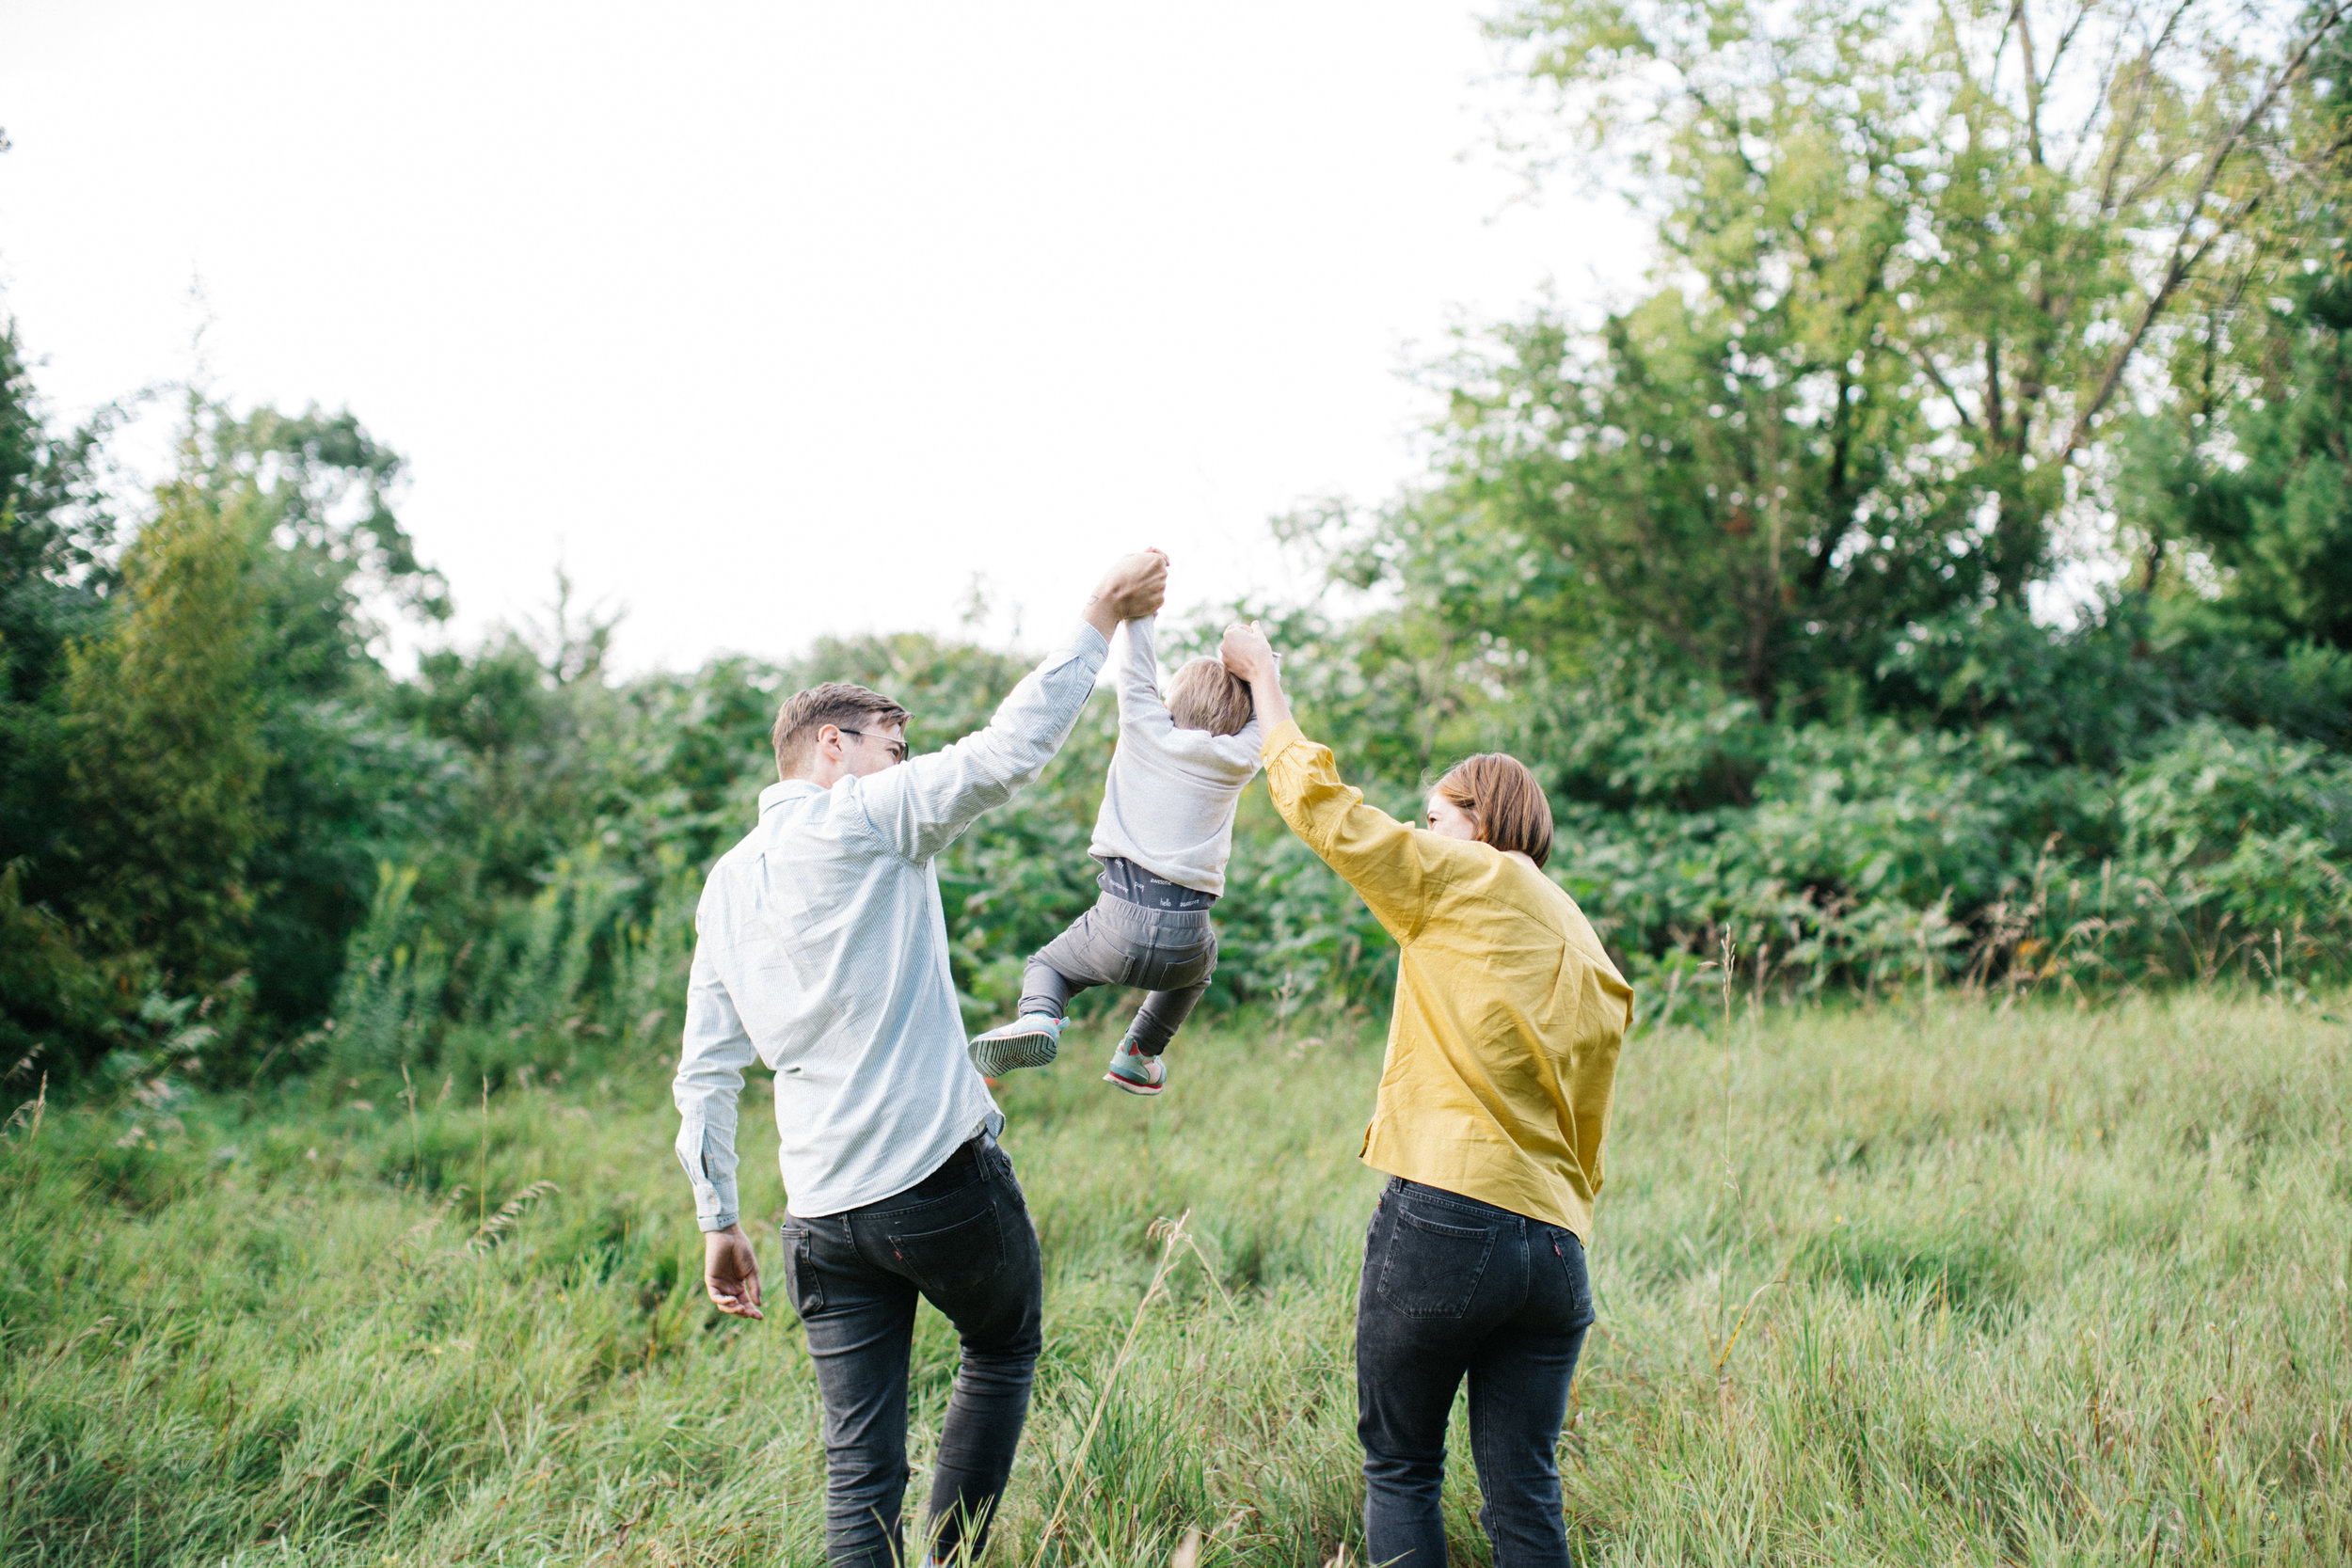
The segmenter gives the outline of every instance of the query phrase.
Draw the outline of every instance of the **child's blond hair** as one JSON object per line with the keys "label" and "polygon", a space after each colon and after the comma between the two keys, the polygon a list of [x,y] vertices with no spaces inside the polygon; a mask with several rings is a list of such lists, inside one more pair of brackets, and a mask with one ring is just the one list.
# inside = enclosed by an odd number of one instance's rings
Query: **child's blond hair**
{"label": "child's blond hair", "polygon": [[1169,683],[1167,705],[1179,728],[1203,730],[1221,736],[1239,734],[1254,716],[1249,684],[1231,673],[1216,657],[1200,657],[1185,662]]}

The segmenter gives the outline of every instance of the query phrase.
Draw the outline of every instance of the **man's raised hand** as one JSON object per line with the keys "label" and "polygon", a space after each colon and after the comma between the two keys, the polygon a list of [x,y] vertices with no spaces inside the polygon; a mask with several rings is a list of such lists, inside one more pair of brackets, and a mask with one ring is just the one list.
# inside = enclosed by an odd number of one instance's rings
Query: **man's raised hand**
{"label": "man's raised hand", "polygon": [[1087,605],[1084,618],[1107,640],[1120,621],[1155,614],[1164,601],[1168,562],[1165,552],[1150,549],[1120,558],[1106,571]]}

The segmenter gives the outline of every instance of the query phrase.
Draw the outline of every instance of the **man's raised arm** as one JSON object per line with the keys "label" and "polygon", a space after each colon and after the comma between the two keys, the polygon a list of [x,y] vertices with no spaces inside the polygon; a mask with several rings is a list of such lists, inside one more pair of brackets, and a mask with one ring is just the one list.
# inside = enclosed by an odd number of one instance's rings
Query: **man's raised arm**
{"label": "man's raised arm", "polygon": [[1154,613],[1164,599],[1168,559],[1155,550],[1124,557],[1107,571],[1085,607],[1078,628],[1009,692],[985,728],[938,752],[860,780],[860,798],[874,831],[899,854],[919,863],[939,855],[981,813],[1002,803],[1038,777],[1067,738],[1090,692],[1119,621]]}

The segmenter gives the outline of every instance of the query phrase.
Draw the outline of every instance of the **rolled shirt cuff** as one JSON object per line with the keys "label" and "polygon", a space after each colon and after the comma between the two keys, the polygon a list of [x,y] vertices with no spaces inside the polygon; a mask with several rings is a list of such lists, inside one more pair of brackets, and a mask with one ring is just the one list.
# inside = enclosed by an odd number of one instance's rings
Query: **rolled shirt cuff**
{"label": "rolled shirt cuff", "polygon": [[[688,1178],[695,1202],[698,1227],[705,1231],[722,1230],[738,1222],[739,1210],[731,1132],[714,1139],[714,1129],[699,1116],[689,1116],[683,1122],[674,1149]],[[718,1144],[716,1160],[711,1159],[713,1143]]]}
{"label": "rolled shirt cuff", "polygon": [[1106,660],[1110,646],[1109,641],[1089,623],[1082,619],[1073,622],[1069,632],[1056,651],[1073,657],[1090,659],[1098,669]]}

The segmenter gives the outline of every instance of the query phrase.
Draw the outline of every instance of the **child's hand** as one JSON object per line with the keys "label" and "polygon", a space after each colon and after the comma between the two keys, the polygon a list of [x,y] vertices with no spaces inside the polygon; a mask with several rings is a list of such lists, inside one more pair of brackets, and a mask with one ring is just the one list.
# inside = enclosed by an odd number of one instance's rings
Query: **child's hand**
{"label": "child's hand", "polygon": [[1254,686],[1278,675],[1278,657],[1260,624],[1253,622],[1231,625],[1224,633],[1219,652],[1221,660],[1232,673]]}

